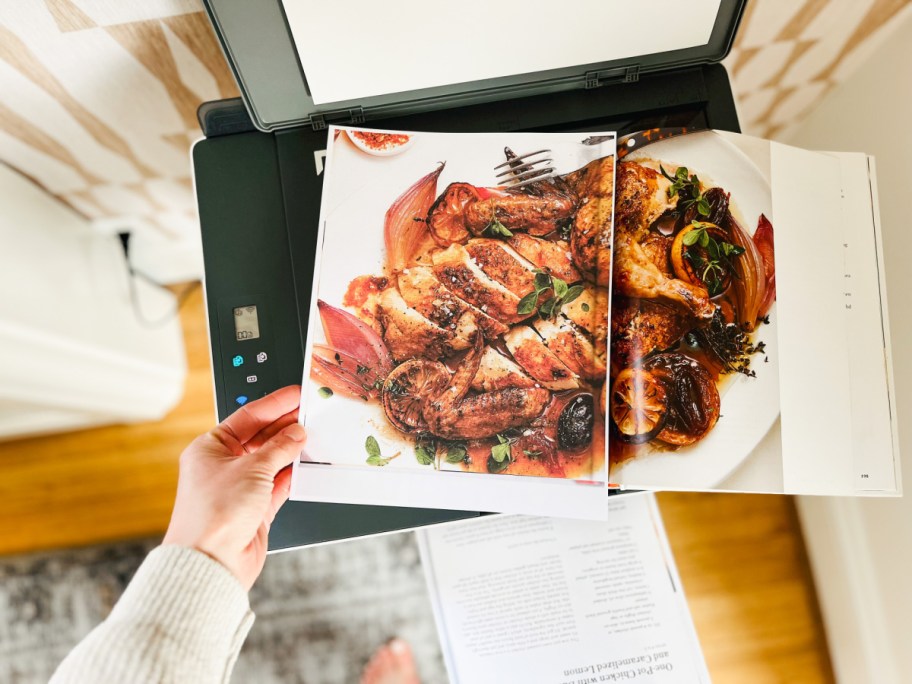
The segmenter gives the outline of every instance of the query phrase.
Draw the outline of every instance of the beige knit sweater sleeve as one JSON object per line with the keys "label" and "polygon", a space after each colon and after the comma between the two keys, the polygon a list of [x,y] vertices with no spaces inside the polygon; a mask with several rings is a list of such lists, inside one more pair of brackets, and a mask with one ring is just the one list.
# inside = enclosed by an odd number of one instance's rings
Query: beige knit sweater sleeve
{"label": "beige knit sweater sleeve", "polygon": [[192,682],[200,684],[227,682],[241,647],[254,620],[246,592],[233,575],[218,562],[195,550],[176,546],[159,546],[148,555],[107,619],[84,638],[60,665],[51,680],[51,684],[89,683],[96,684],[135,682]]}

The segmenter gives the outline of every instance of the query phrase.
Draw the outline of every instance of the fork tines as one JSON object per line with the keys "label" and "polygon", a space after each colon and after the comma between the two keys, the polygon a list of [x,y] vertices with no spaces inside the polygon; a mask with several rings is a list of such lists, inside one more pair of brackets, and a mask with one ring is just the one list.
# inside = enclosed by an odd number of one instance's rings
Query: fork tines
{"label": "fork tines", "polygon": [[552,151],[546,148],[514,157],[494,167],[495,171],[508,167],[496,175],[504,187],[519,187],[551,177],[554,173],[553,160],[549,156]]}

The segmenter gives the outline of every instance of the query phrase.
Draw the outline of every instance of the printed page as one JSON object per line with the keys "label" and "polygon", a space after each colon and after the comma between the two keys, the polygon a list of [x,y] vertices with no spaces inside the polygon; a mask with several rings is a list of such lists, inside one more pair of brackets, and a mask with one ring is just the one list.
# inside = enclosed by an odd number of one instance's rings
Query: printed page
{"label": "printed page", "polygon": [[883,284],[874,187],[868,158],[862,155],[811,152],[733,133],[706,131],[647,143],[618,161],[617,176],[611,372],[606,421],[609,426],[610,482],[623,488],[744,491],[836,495],[897,493],[897,468]]}
{"label": "printed page", "polygon": [[645,684],[710,682],[653,494],[633,494],[611,499],[608,523],[596,523],[530,517],[500,516],[419,531],[418,538],[445,659],[453,684],[482,684],[513,681],[529,684],[588,684],[629,681]]}
{"label": "printed page", "polygon": [[611,334],[612,356],[606,411],[610,437],[610,482],[622,488],[783,492],[782,446],[780,436],[780,361],[778,261],[781,231],[770,185],[772,178],[769,141],[714,131],[703,131],[639,144],[618,162],[616,197],[615,263]]}
{"label": "printed page", "polygon": [[607,495],[606,432],[600,398],[607,374],[607,346],[615,151],[615,134],[442,134],[330,129],[301,402],[301,422],[308,426],[308,442],[293,475],[292,499],[547,514],[604,519]]}
{"label": "printed page", "polygon": [[782,231],[777,248],[777,277],[782,295],[780,317],[782,431],[785,492],[814,494],[897,493],[895,447],[886,327],[886,307],[882,281],[877,209],[873,202],[869,159],[863,154],[815,153],[772,142],[773,194]]}

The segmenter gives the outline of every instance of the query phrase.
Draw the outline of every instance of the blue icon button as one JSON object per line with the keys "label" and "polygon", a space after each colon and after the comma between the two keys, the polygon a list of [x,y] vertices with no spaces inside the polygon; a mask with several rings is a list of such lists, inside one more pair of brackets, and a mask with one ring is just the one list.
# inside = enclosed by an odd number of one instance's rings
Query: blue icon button
{"label": "blue icon button", "polygon": [[235,400],[238,405],[242,406],[248,402],[249,398],[245,395],[238,395]]}
{"label": "blue icon button", "polygon": [[244,357],[241,355],[237,355],[233,357],[232,361],[233,367],[238,367],[244,364]]}

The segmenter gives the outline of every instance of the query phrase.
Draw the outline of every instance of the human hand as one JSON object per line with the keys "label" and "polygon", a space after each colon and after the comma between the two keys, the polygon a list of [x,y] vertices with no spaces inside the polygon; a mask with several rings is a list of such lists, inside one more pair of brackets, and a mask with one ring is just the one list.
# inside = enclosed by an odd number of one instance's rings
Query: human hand
{"label": "human hand", "polygon": [[278,510],[288,497],[291,483],[291,464],[301,451],[305,437],[304,428],[297,422],[300,386],[289,386],[242,407],[209,432],[195,439],[182,453],[176,498],[172,515],[163,543],[192,547],[221,562],[248,591],[262,570],[265,560],[269,528]]}

